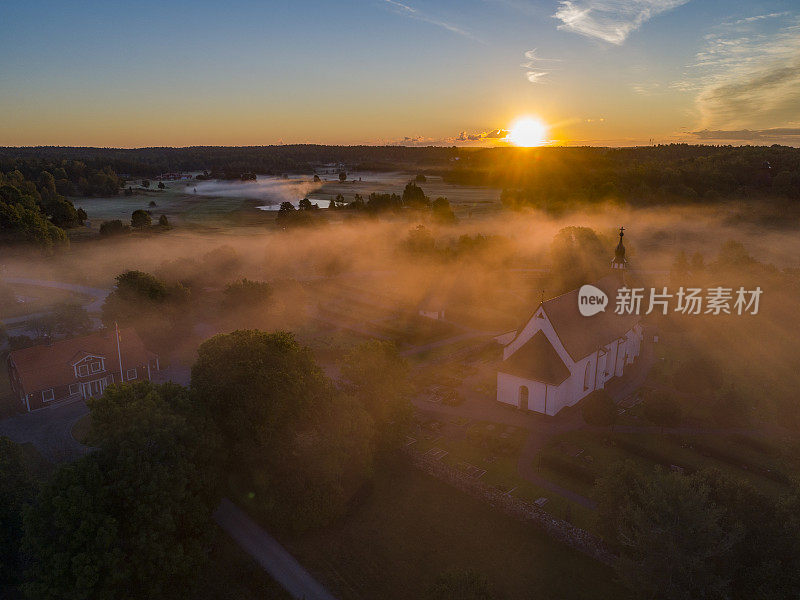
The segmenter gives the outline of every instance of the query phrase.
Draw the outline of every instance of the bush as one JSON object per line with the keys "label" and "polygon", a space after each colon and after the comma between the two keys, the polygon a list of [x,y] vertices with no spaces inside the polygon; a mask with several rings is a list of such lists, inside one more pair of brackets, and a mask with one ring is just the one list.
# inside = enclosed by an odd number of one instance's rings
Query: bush
{"label": "bush", "polygon": [[102,237],[107,237],[124,234],[128,232],[129,228],[127,225],[123,224],[121,220],[104,221],[100,226],[99,232]]}

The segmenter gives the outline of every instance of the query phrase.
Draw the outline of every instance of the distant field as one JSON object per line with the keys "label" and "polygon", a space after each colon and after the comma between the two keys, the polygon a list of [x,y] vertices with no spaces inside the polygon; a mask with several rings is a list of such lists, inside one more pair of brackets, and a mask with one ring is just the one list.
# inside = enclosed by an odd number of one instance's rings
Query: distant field
{"label": "distant field", "polygon": [[[260,175],[258,182],[251,187],[234,182],[212,182],[178,181],[165,182],[166,188],[160,191],[152,180],[150,189],[139,188],[139,180],[130,183],[136,192],[133,196],[120,195],[100,198],[72,198],[73,203],[87,212],[93,230],[97,230],[102,221],[118,219],[128,222],[133,211],[139,209],[151,211],[154,222],[163,213],[175,224],[202,226],[227,225],[249,225],[273,221],[276,215],[257,209],[258,204],[278,203],[285,200],[296,202],[306,195],[313,200],[330,200],[341,194],[348,203],[359,193],[365,200],[373,192],[402,194],[403,188],[415,175],[410,173],[396,173],[357,172],[349,174],[350,180],[341,184],[333,174],[322,174],[323,182],[312,184],[310,175],[293,176],[288,181]],[[500,189],[444,183],[441,178],[432,176],[420,186],[432,200],[440,196],[448,198],[458,216],[463,217],[494,211],[499,208]],[[219,193],[205,193],[204,189],[219,190]],[[151,201],[157,203],[156,207],[148,206]]]}
{"label": "distant field", "polygon": [[340,522],[322,531],[309,533],[286,544],[301,563],[321,578],[335,596],[343,600],[379,598],[389,600],[423,597],[428,587],[442,571],[470,568],[485,573],[502,598],[509,600],[540,598],[577,599],[620,599],[628,597],[625,590],[616,585],[609,569],[554,541],[533,527],[511,519],[453,488],[408,466],[402,466],[377,476],[373,493]]}

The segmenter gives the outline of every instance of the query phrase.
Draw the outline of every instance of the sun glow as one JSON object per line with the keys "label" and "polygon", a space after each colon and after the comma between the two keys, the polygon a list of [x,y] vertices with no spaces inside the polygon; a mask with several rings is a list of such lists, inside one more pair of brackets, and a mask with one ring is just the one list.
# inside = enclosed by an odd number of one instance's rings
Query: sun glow
{"label": "sun glow", "polygon": [[516,146],[527,147],[541,146],[547,143],[547,127],[538,119],[529,117],[525,117],[517,120],[511,127],[506,138],[509,142]]}

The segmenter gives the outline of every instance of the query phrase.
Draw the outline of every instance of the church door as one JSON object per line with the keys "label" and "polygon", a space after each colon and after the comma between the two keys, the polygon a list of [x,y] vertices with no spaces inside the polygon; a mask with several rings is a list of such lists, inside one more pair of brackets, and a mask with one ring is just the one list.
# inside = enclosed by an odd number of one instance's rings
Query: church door
{"label": "church door", "polygon": [[521,410],[528,410],[528,405],[529,391],[526,386],[521,386],[519,390],[519,401],[518,405]]}

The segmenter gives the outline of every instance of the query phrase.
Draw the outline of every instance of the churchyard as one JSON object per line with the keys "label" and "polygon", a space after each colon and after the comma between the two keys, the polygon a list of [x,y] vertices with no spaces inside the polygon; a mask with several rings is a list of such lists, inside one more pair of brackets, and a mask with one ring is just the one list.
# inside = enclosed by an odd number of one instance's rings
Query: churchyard
{"label": "churchyard", "polygon": [[516,520],[408,465],[402,464],[377,474],[370,493],[352,507],[346,516],[331,526],[283,541],[294,556],[317,576],[336,597],[345,600],[384,598],[388,600],[422,597],[428,585],[440,573],[457,569],[472,568],[486,574],[502,597],[515,598],[541,597],[611,599],[627,599],[627,592],[614,582],[610,569],[550,538],[536,527]]}

